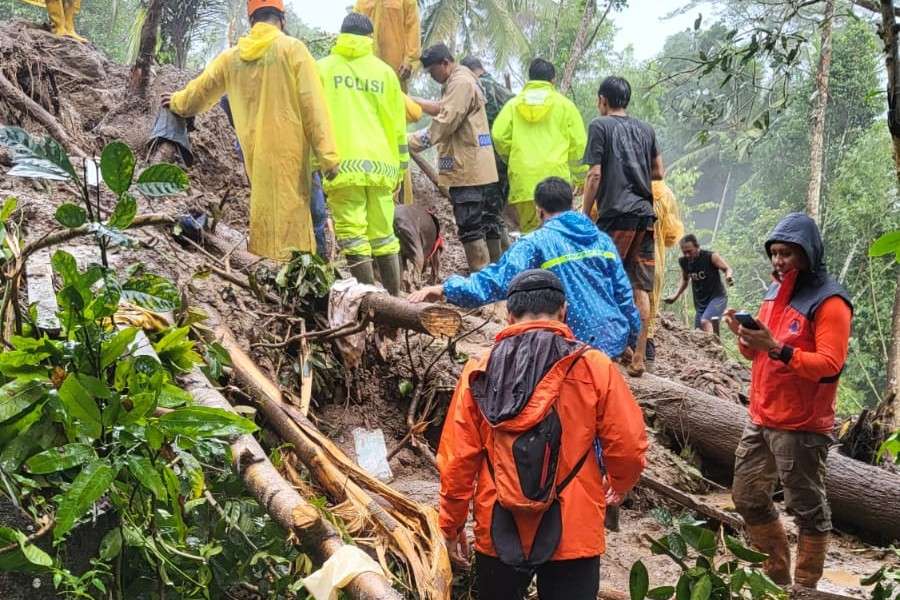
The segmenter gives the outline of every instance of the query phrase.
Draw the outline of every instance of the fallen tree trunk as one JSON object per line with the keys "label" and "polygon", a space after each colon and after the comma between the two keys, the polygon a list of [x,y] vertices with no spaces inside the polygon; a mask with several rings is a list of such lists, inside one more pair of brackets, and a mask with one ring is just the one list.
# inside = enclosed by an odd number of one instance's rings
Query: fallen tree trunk
{"label": "fallen tree trunk", "polygon": [[[234,375],[249,393],[259,401],[260,410],[281,438],[293,446],[293,451],[334,502],[350,504],[356,514],[367,522],[387,540],[397,556],[404,560],[413,586],[423,600],[449,600],[452,581],[449,558],[434,510],[411,501],[369,475],[319,432],[297,409],[284,401],[280,389],[267,378],[237,344],[227,327],[219,325],[212,337],[228,351],[232,360]],[[379,558],[385,563],[383,547],[379,552]],[[380,501],[385,501],[389,507],[384,507]]]}
{"label": "fallen tree trunk", "polygon": [[432,165],[430,164],[417,153],[413,151],[410,151],[410,155],[414,161],[425,175],[429,179],[440,194],[447,199],[449,199],[449,194],[446,188],[445,188],[440,185],[438,176]]}
{"label": "fallen tree trunk", "polygon": [[[644,409],[652,412],[658,426],[670,432],[682,443],[696,450],[705,458],[733,469],[735,451],[740,441],[743,430],[749,419],[747,411],[743,406],[715,397],[672,381],[651,375],[646,375],[639,379],[629,379],[630,386]],[[886,542],[900,540],[900,476],[844,456],[834,449],[829,453],[827,483],[829,502],[836,520],[859,531],[869,538]]]}
{"label": "fallen tree trunk", "polygon": [[462,326],[462,317],[457,311],[445,305],[429,304],[413,304],[403,299],[390,296],[386,294],[370,294],[364,300],[360,308],[360,315],[367,315],[371,321],[377,324],[424,333],[437,337],[453,337],[458,334]]}
{"label": "fallen tree trunk", "polygon": [[[251,435],[244,435],[233,441],[231,447],[235,470],[242,478],[249,491],[254,495],[267,512],[282,528],[295,534],[302,544],[312,550],[321,564],[345,545],[339,534],[331,524],[323,520],[317,509],[304,500],[282,476],[270,461],[259,443]],[[369,572],[357,576],[344,589],[351,597],[361,600],[400,600],[400,596],[383,575]],[[227,400],[211,386],[199,369],[195,369],[191,374],[184,378],[185,388],[199,405],[233,411]]]}

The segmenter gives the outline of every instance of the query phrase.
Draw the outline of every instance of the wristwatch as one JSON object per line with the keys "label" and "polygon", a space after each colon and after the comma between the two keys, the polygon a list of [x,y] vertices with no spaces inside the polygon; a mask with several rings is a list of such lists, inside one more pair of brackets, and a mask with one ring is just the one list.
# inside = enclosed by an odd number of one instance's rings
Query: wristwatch
{"label": "wristwatch", "polygon": [[785,344],[779,344],[768,351],[768,356],[773,360],[780,361],[787,365],[791,360],[794,352],[794,348]]}

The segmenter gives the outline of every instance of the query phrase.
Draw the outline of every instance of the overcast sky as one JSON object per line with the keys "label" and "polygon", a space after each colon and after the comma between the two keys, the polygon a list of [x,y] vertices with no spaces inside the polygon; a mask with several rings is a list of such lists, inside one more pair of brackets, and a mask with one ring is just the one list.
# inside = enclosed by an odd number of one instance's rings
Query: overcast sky
{"label": "overcast sky", "polygon": [[[691,26],[696,17],[696,11],[670,19],[662,18],[685,4],[685,0],[631,0],[627,9],[613,15],[614,21],[619,30],[616,41],[617,50],[623,50],[630,45],[634,47],[635,55],[638,59],[646,59],[652,57],[662,48],[667,36]],[[343,18],[352,2],[345,0],[289,0],[293,5],[298,15],[309,24],[331,32],[337,31]]]}

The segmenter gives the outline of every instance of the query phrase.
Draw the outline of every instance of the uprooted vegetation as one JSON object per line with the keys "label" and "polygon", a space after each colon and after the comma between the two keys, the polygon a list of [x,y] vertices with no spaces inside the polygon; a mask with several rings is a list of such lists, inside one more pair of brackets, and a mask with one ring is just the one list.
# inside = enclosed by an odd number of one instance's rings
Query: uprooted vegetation
{"label": "uprooted vegetation", "polygon": [[[335,268],[300,253],[284,268],[246,253],[247,188],[224,114],[217,109],[199,118],[192,139],[197,162],[186,174],[174,167],[148,167],[143,159],[157,94],[185,82],[187,75],[169,68],[157,72],[147,99],[125,96],[126,70],[90,50],[20,23],[0,26],[0,72],[47,115],[5,94],[0,99],[0,122],[23,130],[5,129],[0,165],[45,172],[39,180],[5,176],[0,182],[4,205],[2,336],[8,347],[0,359],[0,473],[7,502],[0,511],[0,568],[29,572],[23,576],[0,575],[0,587],[9,597],[108,596],[111,591],[130,597],[306,597],[301,579],[350,542],[369,551],[390,577],[360,576],[347,591],[352,597],[390,597],[389,585],[410,598],[446,598],[451,584],[450,567],[436,523],[437,478],[433,456],[449,398],[465,359],[486,349],[503,322],[493,307],[460,317],[446,310],[427,323],[423,314],[392,313],[389,306],[370,305],[363,316],[374,321],[359,368],[345,370],[332,342],[351,330],[329,330],[324,314]],[[679,412],[701,391],[738,412],[749,376],[745,366],[728,361],[718,341],[664,319],[657,377],[633,384],[655,431],[646,477],[623,511],[622,530],[610,534],[603,578],[608,590],[627,590],[633,563],[641,559],[653,586],[676,586],[687,556],[718,556],[699,520],[732,536],[722,548],[747,562],[747,593],[756,598],[778,593],[749,579],[760,557],[748,554],[738,540],[742,525],[728,499],[729,466]],[[830,557],[825,586],[831,591],[861,596],[859,579],[893,560],[890,553],[842,533]],[[356,465],[352,429],[383,430],[394,479],[386,485]],[[416,177],[417,201],[437,211],[449,240],[442,276],[462,267],[448,207],[423,178]],[[193,211],[209,215],[210,226],[198,239],[186,234],[179,218]],[[77,150],[100,157],[100,186],[87,186]],[[32,285],[49,282],[51,314],[32,295]],[[57,122],[66,152],[40,136],[54,129]],[[702,590],[705,572],[695,572],[679,585]],[[454,598],[469,595],[466,578],[457,578]],[[655,589],[653,598],[684,593],[674,589]],[[382,326],[403,322],[400,332],[382,331]],[[874,532],[858,526],[853,532],[870,538]],[[58,319],[57,331],[45,324],[48,316]]]}

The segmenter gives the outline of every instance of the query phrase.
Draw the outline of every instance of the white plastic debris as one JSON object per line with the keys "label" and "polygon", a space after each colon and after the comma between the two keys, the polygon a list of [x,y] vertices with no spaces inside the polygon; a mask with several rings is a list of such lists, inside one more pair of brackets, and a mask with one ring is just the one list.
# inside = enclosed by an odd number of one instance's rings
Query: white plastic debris
{"label": "white plastic debris", "polygon": [[357,428],[352,431],[358,464],[372,475],[382,481],[389,482],[394,478],[388,461],[386,445],[382,429],[368,430],[361,428]]}

